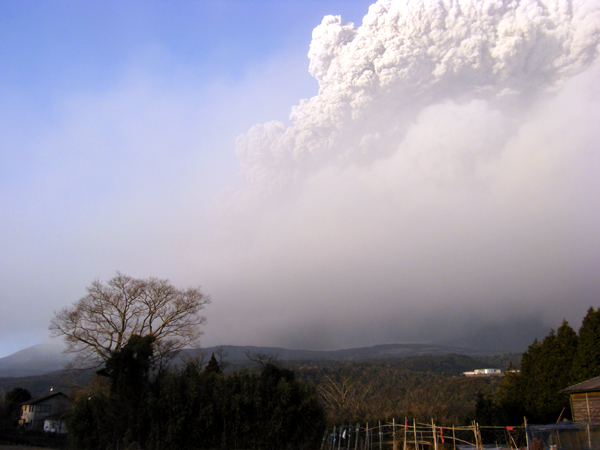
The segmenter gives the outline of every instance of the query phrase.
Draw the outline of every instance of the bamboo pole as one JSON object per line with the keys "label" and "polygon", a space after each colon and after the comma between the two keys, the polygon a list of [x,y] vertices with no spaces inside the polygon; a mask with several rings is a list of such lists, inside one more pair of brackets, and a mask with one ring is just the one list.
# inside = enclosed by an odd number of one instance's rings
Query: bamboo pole
{"label": "bamboo pole", "polygon": [[350,450],[351,438],[351,425],[349,422],[348,429],[348,437],[347,450]]}
{"label": "bamboo pole", "polygon": [[407,450],[407,431],[408,427],[407,418],[405,417],[404,435],[404,437],[403,450]]}
{"label": "bamboo pole", "polygon": [[591,440],[590,427],[589,423],[587,424],[587,428],[588,444],[589,448],[592,448]]}
{"label": "bamboo pole", "polygon": [[355,450],[359,449],[358,448],[359,434],[359,425],[357,422],[356,427],[356,435],[355,446]]}
{"label": "bamboo pole", "polygon": [[530,447],[529,436],[528,437],[527,426],[527,420],[525,416],[524,418],[524,424],[525,428],[526,438],[527,449],[531,448]]}
{"label": "bamboo pole", "polygon": [[455,431],[455,427],[454,424],[452,428],[453,436],[453,444],[454,450],[456,450],[456,444]]}
{"label": "bamboo pole", "polygon": [[436,428],[433,419],[432,420],[432,432],[433,436],[434,450],[437,450],[437,445]]}
{"label": "bamboo pole", "polygon": [[334,427],[332,436],[332,440],[331,449],[334,450],[335,450],[335,444],[337,436],[337,429],[335,425]]}
{"label": "bamboo pole", "polygon": [[413,421],[414,432],[415,442],[415,450],[417,450],[419,449],[418,442],[417,432],[416,425],[416,421],[414,418]]}

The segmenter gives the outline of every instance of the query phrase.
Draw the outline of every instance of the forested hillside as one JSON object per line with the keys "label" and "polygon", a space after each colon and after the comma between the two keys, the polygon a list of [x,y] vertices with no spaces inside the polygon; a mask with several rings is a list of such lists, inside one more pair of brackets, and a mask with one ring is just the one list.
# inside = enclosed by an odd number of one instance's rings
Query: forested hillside
{"label": "forested hillside", "polygon": [[315,384],[326,409],[328,419],[333,423],[360,422],[373,422],[379,420],[403,419],[407,417],[427,421],[434,419],[441,425],[466,423],[475,418],[477,392],[494,393],[500,380],[496,377],[480,377],[468,378],[461,374],[476,368],[491,367],[507,368],[511,363],[519,365],[519,354],[488,356],[477,358],[453,354],[447,355],[428,355],[399,359],[387,359],[374,361],[330,362],[318,364],[290,364],[300,378]]}

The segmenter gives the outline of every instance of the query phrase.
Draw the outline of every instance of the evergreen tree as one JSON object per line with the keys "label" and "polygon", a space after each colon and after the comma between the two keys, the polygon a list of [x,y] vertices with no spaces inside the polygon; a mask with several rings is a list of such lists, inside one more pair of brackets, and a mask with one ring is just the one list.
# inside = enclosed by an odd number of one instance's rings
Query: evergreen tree
{"label": "evergreen tree", "polygon": [[105,368],[97,373],[110,377],[110,393],[112,397],[124,399],[129,399],[134,398],[139,401],[149,380],[149,375],[152,369],[153,345],[156,339],[153,335],[142,336],[134,335],[129,338],[128,343],[119,350],[113,353],[106,363]]}
{"label": "evergreen tree", "polygon": [[538,381],[538,390],[535,405],[536,416],[544,423],[554,422],[560,417],[570,414],[568,396],[558,393],[570,385],[570,369],[577,350],[577,335],[565,319],[555,334],[554,329],[542,342],[541,359],[540,363],[542,376]]}
{"label": "evergreen tree", "polygon": [[206,373],[210,373],[217,374],[222,373],[222,370],[218,362],[215,357],[214,353],[212,353],[212,355],[204,371]]}
{"label": "evergreen tree", "polygon": [[562,324],[557,331],[552,330],[540,343],[536,338],[523,355],[521,362],[521,373],[508,372],[500,384],[496,396],[498,411],[497,419],[500,423],[507,424],[520,422],[525,415],[531,423],[549,423],[554,422],[560,417],[566,417],[570,415],[568,397],[558,393],[571,384],[570,376],[572,364],[578,348],[578,336],[564,319]]}
{"label": "evergreen tree", "polygon": [[569,385],[570,378],[569,374],[572,361],[577,349],[577,337],[574,331],[565,320],[556,333],[553,329],[540,344],[536,339],[523,356],[521,368],[522,374],[521,378],[522,386],[521,394],[524,400],[525,412],[532,422],[547,423],[555,422],[568,407],[568,398],[558,392]]}
{"label": "evergreen tree", "polygon": [[[81,450],[97,450],[111,448],[135,448],[149,450],[171,450],[233,448],[260,450],[307,450],[317,448],[322,439],[325,425],[325,416],[313,385],[296,380],[293,372],[266,363],[261,373],[242,371],[216,376],[212,369],[202,371],[199,364],[189,363],[183,370],[176,372],[162,372],[150,379],[152,340],[136,336],[110,358],[103,373],[110,377],[110,392],[79,396],[71,412],[68,423],[71,447]],[[211,367],[218,368],[215,360]]]}
{"label": "evergreen tree", "polygon": [[523,354],[521,361],[521,376],[519,382],[519,391],[522,398],[522,406],[528,418],[533,419],[536,423],[540,423],[531,416],[537,417],[537,407],[536,403],[540,390],[540,386],[544,377],[542,370],[542,343],[536,338],[534,341]]}
{"label": "evergreen tree", "polygon": [[522,389],[522,382],[521,373],[517,371],[511,362],[498,386],[495,397],[497,406],[496,411],[496,421],[495,425],[513,425],[522,423],[524,415],[524,409]]}
{"label": "evergreen tree", "polygon": [[571,374],[571,381],[573,384],[581,382],[600,376],[600,307],[596,310],[591,306],[583,320],[579,333],[577,351],[573,360]]}
{"label": "evergreen tree", "polygon": [[579,339],[576,333],[565,319],[557,331],[557,355],[555,359],[555,366],[552,375],[556,378],[559,389],[563,389],[572,384],[571,371],[578,349],[579,343]]}
{"label": "evergreen tree", "polygon": [[24,402],[31,399],[31,395],[29,391],[21,387],[16,387],[6,392],[3,399],[6,410],[6,414],[11,418],[9,419],[15,420],[16,425],[16,420],[20,417],[21,409],[20,405]]}
{"label": "evergreen tree", "polygon": [[116,448],[139,445],[147,434],[146,411],[143,406],[150,384],[150,373],[152,369],[153,345],[156,339],[151,335],[143,336],[133,335],[119,351],[115,351],[107,361],[104,368],[98,371],[98,375],[109,377],[110,385],[108,397],[101,391],[79,397],[67,419],[67,426],[72,447],[83,449],[97,449]]}
{"label": "evergreen tree", "polygon": [[67,413],[66,420],[68,431],[67,435],[70,448],[81,450],[100,450],[117,447],[114,441],[115,437],[115,433],[109,421],[110,414],[108,398],[101,392],[99,391],[85,395],[80,395],[75,401],[72,407]]}

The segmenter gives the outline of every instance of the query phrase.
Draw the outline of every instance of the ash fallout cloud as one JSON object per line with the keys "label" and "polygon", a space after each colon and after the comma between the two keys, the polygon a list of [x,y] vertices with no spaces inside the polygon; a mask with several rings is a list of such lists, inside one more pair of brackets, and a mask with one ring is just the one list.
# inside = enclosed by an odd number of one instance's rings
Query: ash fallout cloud
{"label": "ash fallout cloud", "polygon": [[[522,0],[518,1],[380,1],[370,7],[360,26],[329,15],[313,30],[308,69],[318,83],[318,94],[292,107],[288,123],[273,121],[255,125],[237,139],[236,149],[245,186],[222,195],[214,212],[221,227],[212,248],[196,261],[210,277],[222,305],[211,312],[209,319],[228,332],[209,327],[209,332],[236,341],[247,339],[290,347],[334,348],[390,342],[462,342],[483,329],[511,331],[528,339],[532,333],[558,326],[564,317],[576,327],[587,308],[600,302],[600,190],[599,176],[600,98],[598,53],[600,40],[600,4],[593,1]],[[248,327],[233,327],[247,319]]]}

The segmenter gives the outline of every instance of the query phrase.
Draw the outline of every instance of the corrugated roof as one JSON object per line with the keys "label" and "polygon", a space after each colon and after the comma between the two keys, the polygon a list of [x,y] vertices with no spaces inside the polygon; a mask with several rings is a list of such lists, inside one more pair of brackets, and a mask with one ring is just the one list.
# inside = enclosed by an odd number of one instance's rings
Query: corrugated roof
{"label": "corrugated roof", "polygon": [[592,379],[585,381],[581,383],[570,386],[559,392],[563,393],[576,393],[581,392],[600,391],[600,376]]}
{"label": "corrugated roof", "polygon": [[54,392],[50,394],[32,399],[29,400],[25,402],[21,403],[21,405],[33,405],[39,403],[52,397],[58,395],[62,395],[68,398],[69,398],[67,395],[59,391],[58,392]]}

